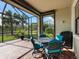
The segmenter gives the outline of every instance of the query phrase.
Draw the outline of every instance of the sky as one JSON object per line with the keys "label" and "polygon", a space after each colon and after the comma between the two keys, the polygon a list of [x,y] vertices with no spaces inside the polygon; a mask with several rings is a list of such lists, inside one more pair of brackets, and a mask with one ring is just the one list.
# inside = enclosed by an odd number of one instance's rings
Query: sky
{"label": "sky", "polygon": [[[7,4],[7,6],[5,10],[11,10],[13,14],[15,12],[16,12],[15,9],[11,5]],[[44,18],[44,22],[47,22],[47,21],[50,23],[54,23],[54,19],[50,17],[46,17]],[[1,1],[0,1],[0,12],[2,12],[5,5],[5,3]],[[37,19],[39,19],[37,17],[33,17],[32,20],[33,23],[37,23]],[[34,15],[27,13],[27,12],[23,11],[29,17],[34,16]],[[18,13],[22,14],[17,8],[16,9]],[[2,24],[2,21],[0,17],[0,26]],[[31,18],[30,19],[31,20]],[[0,15],[1,16],[1,15]],[[49,21],[48,21],[49,20]]]}
{"label": "sky", "polygon": [[[13,12],[17,12],[15,10],[11,5],[7,4],[7,6],[5,10],[11,10]],[[5,5],[5,3],[1,1],[0,2],[0,12],[2,12]],[[34,15],[27,13],[26,13],[24,13],[30,17]],[[16,10],[21,14],[22,14],[18,9]]]}
{"label": "sky", "polygon": [[54,24],[54,18],[51,16],[46,16],[48,17],[44,17],[43,20],[44,23],[53,24]]}

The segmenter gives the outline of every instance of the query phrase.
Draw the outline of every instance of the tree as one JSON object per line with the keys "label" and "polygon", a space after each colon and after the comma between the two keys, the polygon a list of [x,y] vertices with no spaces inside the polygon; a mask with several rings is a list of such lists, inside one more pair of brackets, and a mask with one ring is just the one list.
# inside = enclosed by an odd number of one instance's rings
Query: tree
{"label": "tree", "polygon": [[54,32],[54,31],[51,27],[47,27],[49,28],[46,28],[45,32],[49,34],[53,34]]}
{"label": "tree", "polygon": [[5,13],[3,17],[3,23],[6,29],[9,28],[10,32],[11,30],[11,35],[13,35],[13,24],[12,13],[9,9],[8,11],[5,11]]}
{"label": "tree", "polygon": [[16,24],[20,24],[21,23],[23,30],[24,28],[24,24],[26,24],[26,21],[28,17],[27,16],[16,13],[14,13],[14,18],[16,19],[15,23],[16,21]]}
{"label": "tree", "polygon": [[27,17],[24,15],[20,15],[20,20],[23,30],[24,28],[24,24],[26,24],[26,21],[28,17]]}
{"label": "tree", "polygon": [[[19,26],[21,24],[23,30],[24,28],[24,24],[27,24],[26,21],[28,17],[26,15],[22,14],[22,15],[18,13],[14,12],[16,13],[12,13],[9,9],[8,11],[5,11],[5,13],[3,17],[3,25],[6,27],[3,27],[9,31],[11,31],[11,35],[13,35],[13,31],[15,25],[16,28],[18,24]],[[21,28],[21,27],[20,26],[20,28]],[[6,30],[5,29],[5,31],[6,31]]]}
{"label": "tree", "polygon": [[46,22],[43,26],[43,31],[45,31],[45,29],[49,27],[49,26]]}
{"label": "tree", "polygon": [[19,18],[20,20],[19,14],[15,12],[14,14],[13,12],[13,19],[15,20],[13,20],[15,27],[15,29],[16,31],[17,25],[21,24],[20,23]]}

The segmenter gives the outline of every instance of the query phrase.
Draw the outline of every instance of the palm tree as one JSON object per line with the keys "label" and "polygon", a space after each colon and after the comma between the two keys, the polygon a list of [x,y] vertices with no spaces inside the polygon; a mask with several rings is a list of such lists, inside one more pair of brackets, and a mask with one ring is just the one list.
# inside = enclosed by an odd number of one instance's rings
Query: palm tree
{"label": "palm tree", "polygon": [[21,16],[20,20],[23,30],[24,28],[24,24],[26,24],[27,17],[24,15],[19,15]]}
{"label": "palm tree", "polygon": [[9,9],[8,11],[5,11],[5,14],[3,18],[3,23],[5,27],[6,25],[6,29],[8,26],[10,31],[11,31],[11,35],[13,35],[13,24],[12,13]]}
{"label": "palm tree", "polygon": [[14,21],[13,21],[15,25],[15,28],[17,28],[17,24],[18,26],[20,22],[19,19],[19,14],[18,13],[14,13],[13,16]]}
{"label": "palm tree", "polygon": [[16,19],[16,23],[17,25],[21,23],[22,28],[24,29],[24,24],[26,24],[26,21],[28,17],[24,16],[26,15],[17,14],[19,13],[14,13],[14,18]]}
{"label": "palm tree", "polygon": [[[3,21],[3,23],[6,29],[8,29],[8,31],[11,31],[11,35],[13,35],[14,24],[16,28],[17,26],[17,25],[21,24],[23,30],[24,28],[24,24],[26,24],[26,21],[28,17],[25,15],[24,14],[22,15],[18,13],[15,13],[11,14],[13,13],[9,10],[5,11],[5,14],[3,18],[4,18]],[[5,31],[6,31],[6,30],[5,29]]]}

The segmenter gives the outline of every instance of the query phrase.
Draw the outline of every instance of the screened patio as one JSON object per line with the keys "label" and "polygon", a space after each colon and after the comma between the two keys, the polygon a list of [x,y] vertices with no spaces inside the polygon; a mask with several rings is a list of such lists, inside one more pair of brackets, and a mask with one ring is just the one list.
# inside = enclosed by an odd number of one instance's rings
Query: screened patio
{"label": "screened patio", "polygon": [[[77,3],[79,1],[75,0],[63,0],[59,1],[49,0],[44,1],[40,0],[37,1],[33,0],[35,1],[29,0],[0,0],[0,53],[1,51],[0,55],[0,59],[46,59],[47,55],[46,57],[45,53],[46,55],[45,50],[48,47],[45,47],[43,43],[46,43],[48,46],[48,42],[51,42],[52,39],[57,39],[57,36],[61,34],[63,35],[63,33],[68,32],[65,35],[65,46],[67,46],[62,48],[63,52],[60,55],[60,57],[58,54],[54,55],[51,56],[51,59],[78,59],[79,57],[78,58],[79,53],[78,53],[79,48],[78,43],[78,39],[77,41],[78,37],[75,35],[78,35],[78,30],[77,26],[78,28],[78,23],[75,26],[74,24],[76,23],[73,23],[78,21],[73,21],[75,20],[73,19],[78,19],[79,15],[78,11],[79,9],[76,9],[77,12],[76,11],[77,15],[76,18],[75,17],[75,13],[74,9],[79,7],[78,6]],[[39,42],[43,44],[43,48],[42,53],[38,53],[34,55],[33,56],[34,48],[33,42],[31,42],[32,36],[33,38],[36,42]],[[43,36],[45,36],[45,38],[41,38],[41,34]],[[77,7],[75,7],[76,5]],[[48,59],[50,59],[49,57]],[[70,38],[67,38],[68,37]],[[39,56],[41,57],[38,57]]]}
{"label": "screened patio", "polygon": [[38,17],[29,13],[26,12],[13,6],[2,1],[0,1],[0,42],[3,42],[16,39],[19,38],[20,35],[21,37],[21,33],[24,33],[25,38],[30,38],[31,34],[32,35],[36,38],[38,37],[38,26],[37,28],[38,24]]}

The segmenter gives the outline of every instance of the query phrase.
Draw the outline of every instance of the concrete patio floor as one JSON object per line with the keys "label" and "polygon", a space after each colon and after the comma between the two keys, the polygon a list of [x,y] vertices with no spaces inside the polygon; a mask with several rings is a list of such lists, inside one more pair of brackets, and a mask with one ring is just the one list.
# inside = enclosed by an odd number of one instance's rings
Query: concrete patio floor
{"label": "concrete patio floor", "polygon": [[[11,41],[9,41],[4,43],[0,43],[0,59],[35,59],[32,54],[33,50],[33,47],[30,41],[27,40],[23,41],[19,39]],[[75,59],[74,56],[75,56],[73,52],[66,51],[61,54],[61,59]],[[42,59],[44,58],[40,58],[38,59]],[[56,58],[55,57],[55,59],[56,59]]]}
{"label": "concrete patio floor", "polygon": [[[22,55],[23,55],[33,50],[33,48],[31,42],[27,41],[23,41],[19,39],[16,40],[12,41],[10,41],[5,43],[1,43],[0,46],[0,59],[20,59]],[[28,59],[28,58],[27,57],[27,59]]]}

